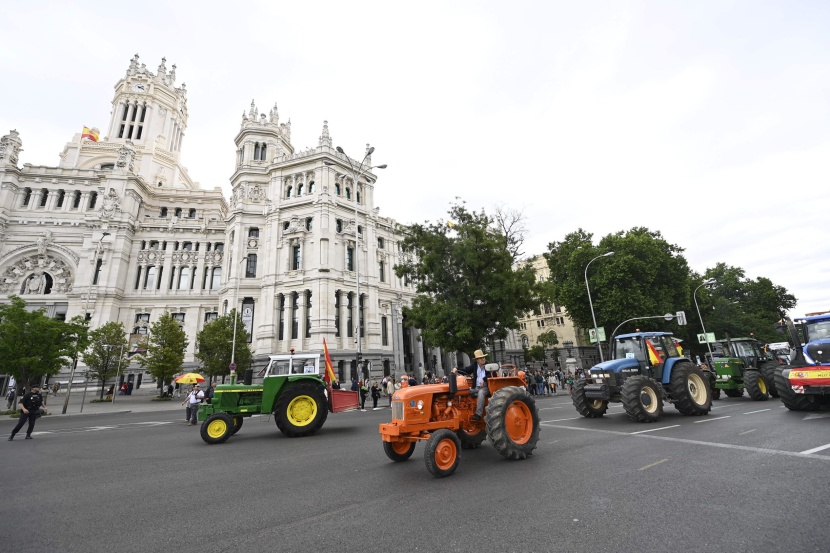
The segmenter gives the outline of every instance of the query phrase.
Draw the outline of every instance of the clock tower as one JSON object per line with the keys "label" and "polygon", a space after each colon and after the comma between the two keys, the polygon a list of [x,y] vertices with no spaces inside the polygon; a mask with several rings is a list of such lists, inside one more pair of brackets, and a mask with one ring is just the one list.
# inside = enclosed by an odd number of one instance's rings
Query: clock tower
{"label": "clock tower", "polygon": [[148,185],[158,188],[197,188],[179,162],[188,119],[186,84],[176,85],[176,65],[168,69],[164,57],[155,73],[151,72],[136,54],[131,60],[125,76],[116,83],[110,120],[105,136],[97,142],[79,137],[67,144],[62,155],[62,166],[86,169],[113,169],[119,159],[123,160],[125,155],[133,160],[129,171],[142,176]]}

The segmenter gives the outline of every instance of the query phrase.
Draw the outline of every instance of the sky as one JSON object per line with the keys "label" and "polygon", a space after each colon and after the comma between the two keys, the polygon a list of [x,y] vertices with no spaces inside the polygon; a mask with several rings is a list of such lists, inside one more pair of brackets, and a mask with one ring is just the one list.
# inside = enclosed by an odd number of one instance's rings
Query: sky
{"label": "sky", "polygon": [[378,174],[374,198],[381,215],[406,223],[442,220],[457,197],[474,210],[504,208],[522,212],[527,230],[525,255],[539,255],[579,227],[599,238],[641,226],[660,232],[667,241],[683,248],[691,269],[700,273],[720,262],[744,269],[747,278],[766,277],[798,297],[791,315],[830,310],[830,184],[830,2],[816,1],[477,1],[226,1],[120,3],[33,0],[0,5],[0,135],[16,128],[23,142],[20,163],[56,166],[63,146],[85,125],[107,128],[115,83],[124,75],[134,54],[154,72],[162,57],[177,67],[177,83],[187,83],[189,120],[181,161],[203,188],[222,187],[228,198],[235,159],[234,137],[253,98],[262,113],[277,103],[282,123],[290,119],[295,150],[316,146],[326,120],[334,143],[359,159],[368,143],[376,148],[372,163],[389,165]]}

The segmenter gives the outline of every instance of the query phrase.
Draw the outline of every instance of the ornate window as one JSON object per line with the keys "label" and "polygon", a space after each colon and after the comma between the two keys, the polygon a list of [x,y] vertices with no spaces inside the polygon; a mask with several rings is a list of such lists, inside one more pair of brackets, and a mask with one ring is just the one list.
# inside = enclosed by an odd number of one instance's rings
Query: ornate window
{"label": "ornate window", "polygon": [[247,256],[245,276],[247,278],[256,278],[257,264],[257,254],[248,254]]}
{"label": "ornate window", "polygon": [[298,244],[292,247],[292,266],[291,264],[292,270],[297,271],[301,269],[301,248]]}

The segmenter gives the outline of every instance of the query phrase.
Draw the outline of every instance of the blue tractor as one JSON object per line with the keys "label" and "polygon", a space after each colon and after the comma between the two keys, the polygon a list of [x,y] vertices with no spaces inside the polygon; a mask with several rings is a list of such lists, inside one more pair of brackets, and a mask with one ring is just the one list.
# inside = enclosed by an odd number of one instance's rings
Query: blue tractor
{"label": "blue tractor", "polygon": [[780,331],[788,331],[791,343],[791,355],[788,363],[775,371],[775,384],[783,404],[787,409],[795,411],[816,411],[824,404],[830,403],[830,312],[819,315],[807,316],[793,320],[785,317],[776,325]]}
{"label": "blue tractor", "polygon": [[687,358],[680,355],[671,333],[661,332],[639,332],[617,336],[612,339],[610,359],[593,367],[588,378],[578,380],[573,384],[572,399],[577,411],[585,417],[594,418],[604,416],[609,402],[621,402],[629,418],[638,422],[656,422],[661,418],[664,402],[671,402],[682,414],[694,416],[706,415],[710,412],[712,397],[709,382],[704,372]]}

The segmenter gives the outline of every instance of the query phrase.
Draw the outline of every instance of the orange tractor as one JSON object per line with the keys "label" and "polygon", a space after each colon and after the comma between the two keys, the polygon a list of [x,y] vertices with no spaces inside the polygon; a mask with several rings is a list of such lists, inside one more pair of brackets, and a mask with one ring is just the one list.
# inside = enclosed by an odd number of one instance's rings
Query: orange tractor
{"label": "orange tractor", "polygon": [[496,376],[488,377],[489,396],[483,420],[473,420],[477,399],[470,394],[472,378],[460,374],[451,376],[448,383],[406,387],[396,391],[391,399],[392,421],[379,426],[385,454],[394,462],[406,461],[413,453],[417,442],[426,441],[424,460],[428,470],[437,478],[452,475],[460,462],[460,449],[476,449],[487,438],[500,454],[509,459],[524,459],[531,455],[538,441],[540,428],[539,415],[534,400],[527,391],[523,372],[500,370],[498,364],[493,363],[484,367],[488,372],[496,370]]}

